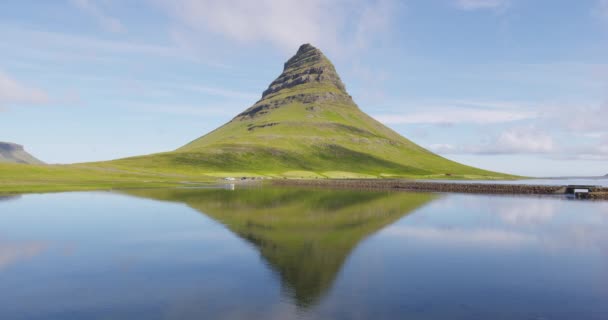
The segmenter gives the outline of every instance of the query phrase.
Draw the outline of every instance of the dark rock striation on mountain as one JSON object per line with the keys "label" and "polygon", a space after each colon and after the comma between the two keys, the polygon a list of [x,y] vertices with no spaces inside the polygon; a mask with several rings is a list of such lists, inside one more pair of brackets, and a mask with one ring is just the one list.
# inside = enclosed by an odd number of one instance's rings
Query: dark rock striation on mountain
{"label": "dark rock striation on mountain", "polygon": [[[237,116],[235,120],[241,120],[265,114],[271,110],[287,104],[297,102],[305,104],[321,103],[333,101],[356,106],[350,95],[346,92],[346,88],[329,59],[318,49],[309,44],[304,44],[299,49],[296,54],[285,63],[283,71],[279,77],[271,83],[263,93],[261,100]],[[288,94],[296,88],[300,91],[295,94]]]}
{"label": "dark rock striation on mountain", "polygon": [[270,84],[268,89],[263,92],[262,99],[285,88],[291,88],[295,86],[307,83],[327,84],[333,86],[340,91],[346,94],[345,87],[337,73],[334,67],[324,55],[321,51],[309,44],[304,44],[299,49],[295,56],[288,60],[284,65],[283,73],[275,80]]}

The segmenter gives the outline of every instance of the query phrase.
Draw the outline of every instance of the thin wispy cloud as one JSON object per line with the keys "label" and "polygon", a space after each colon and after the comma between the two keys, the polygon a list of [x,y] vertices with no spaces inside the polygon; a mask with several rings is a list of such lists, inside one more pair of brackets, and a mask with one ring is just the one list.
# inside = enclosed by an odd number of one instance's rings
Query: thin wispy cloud
{"label": "thin wispy cloud", "polygon": [[108,31],[113,32],[124,32],[126,29],[124,25],[117,19],[106,14],[97,1],[93,0],[70,0],[72,4],[85,13],[89,15],[95,19],[102,28]]}
{"label": "thin wispy cloud", "polygon": [[189,41],[199,41],[208,33],[243,44],[266,43],[289,53],[303,43],[313,43],[331,51],[341,51],[348,47],[367,47],[371,41],[387,31],[396,2],[391,0],[371,1],[334,1],[312,0],[308,1],[290,0],[264,0],[260,1],[236,0],[219,1],[205,0],[160,0],[161,5],[168,12],[174,23],[174,31],[181,41],[190,34]]}
{"label": "thin wispy cloud", "polygon": [[[199,62],[196,58],[168,44],[147,43],[142,41],[110,40],[102,39],[94,36],[48,31],[44,31],[0,25],[0,37],[13,39],[10,50],[17,48],[23,53],[36,59],[73,62],[75,60],[105,62],[128,59],[130,55],[165,58],[182,59]],[[1,42],[0,49],[4,46]]]}
{"label": "thin wispy cloud", "polygon": [[240,91],[223,88],[206,86],[198,85],[183,85],[179,87],[179,88],[202,93],[207,95],[216,96],[232,99],[246,100],[252,104],[261,97],[261,94]]}
{"label": "thin wispy cloud", "polygon": [[608,0],[599,0],[597,9],[597,13],[603,18],[608,19]]}
{"label": "thin wispy cloud", "polygon": [[49,102],[49,96],[42,90],[22,83],[0,69],[0,107],[8,107],[17,104],[43,104]]}
{"label": "thin wispy cloud", "polygon": [[509,4],[509,0],[456,0],[456,4],[460,9],[467,10],[472,11],[470,10],[491,9],[498,9],[505,8]]}
{"label": "thin wispy cloud", "polygon": [[548,154],[560,152],[553,137],[548,133],[540,129],[533,126],[516,126],[503,131],[498,135],[483,143],[472,145],[434,144],[428,147],[435,152],[442,154],[472,154],[491,155],[514,154]]}
{"label": "thin wispy cloud", "polygon": [[[608,116],[608,102],[600,104],[580,104],[543,102],[463,100],[440,101],[427,104],[423,102],[406,108],[412,111],[401,113],[376,115],[375,118],[384,123],[396,125],[454,125],[453,131],[457,133],[462,128],[474,126],[484,139],[477,143],[465,142],[471,139],[465,139],[460,143],[456,142],[459,138],[455,137],[449,141],[433,140],[427,135],[423,138],[430,141],[423,144],[436,153],[447,155],[536,155],[545,158],[565,160],[608,160],[608,126],[604,123]],[[496,125],[510,125],[511,126],[497,131]],[[438,107],[441,103],[447,107]]]}
{"label": "thin wispy cloud", "polygon": [[608,102],[595,106],[588,106],[584,105],[580,106],[575,106],[558,110],[551,116],[558,118],[565,126],[565,128],[575,132],[604,132],[608,133],[608,124],[605,122],[608,118]]}
{"label": "thin wispy cloud", "polygon": [[529,155],[533,154],[542,156],[549,159],[568,160],[608,161],[608,135],[602,135],[597,142],[580,145],[574,145],[566,143],[563,145],[558,144],[557,140],[549,133],[540,129],[532,127],[516,127],[505,130],[496,137],[492,138],[487,142],[473,145],[467,144],[462,145],[443,143],[432,144],[427,147],[434,152],[445,155]]}
{"label": "thin wispy cloud", "polygon": [[493,141],[484,148],[479,148],[476,153],[502,154],[531,153],[548,153],[556,151],[556,144],[553,138],[546,132],[533,126],[524,126],[518,127],[510,128],[502,132],[495,141]]}
{"label": "thin wispy cloud", "polygon": [[142,104],[124,103],[126,107],[135,110],[139,110],[143,112],[152,112],[170,115],[181,115],[203,117],[217,117],[223,119],[229,119],[242,109],[242,106],[238,105],[193,105],[171,104]]}
{"label": "thin wispy cloud", "polygon": [[598,139],[595,143],[587,144],[582,144],[584,145],[570,147],[567,151],[556,155],[556,157],[560,159],[575,160],[608,161],[608,133],[603,133]]}
{"label": "thin wispy cloud", "polygon": [[497,110],[469,108],[441,108],[430,111],[426,111],[402,114],[382,114],[374,116],[378,121],[387,124],[432,124],[441,125],[464,124],[476,124],[480,125],[487,124],[503,123],[535,118],[537,116],[535,112],[515,110]]}

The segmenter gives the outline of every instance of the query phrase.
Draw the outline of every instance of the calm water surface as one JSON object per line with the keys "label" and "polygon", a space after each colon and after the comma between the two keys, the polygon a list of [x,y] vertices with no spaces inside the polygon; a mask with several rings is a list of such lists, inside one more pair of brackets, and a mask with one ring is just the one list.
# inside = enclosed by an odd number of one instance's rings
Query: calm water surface
{"label": "calm water surface", "polygon": [[267,188],[230,190],[166,189],[128,191],[120,193],[87,192],[0,197],[0,319],[406,319],[608,319],[608,203],[548,198],[410,193],[400,193]]}

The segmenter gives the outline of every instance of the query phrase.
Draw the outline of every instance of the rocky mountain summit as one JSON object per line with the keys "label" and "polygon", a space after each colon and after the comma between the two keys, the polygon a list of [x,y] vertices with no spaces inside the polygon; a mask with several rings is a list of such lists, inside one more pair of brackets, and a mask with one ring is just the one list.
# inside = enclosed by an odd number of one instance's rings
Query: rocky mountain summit
{"label": "rocky mountain summit", "polygon": [[43,162],[37,159],[25,151],[24,147],[18,144],[6,142],[0,142],[0,162],[22,163],[25,164],[43,164]]}
{"label": "rocky mountain summit", "polygon": [[300,47],[295,56],[289,59],[284,65],[284,69],[281,75],[269,85],[269,88],[263,92],[263,98],[267,98],[268,96],[287,88],[291,88],[303,84],[320,84],[332,86],[346,95],[346,90],[332,63],[328,60],[322,52],[318,49],[309,44],[305,44]]}
{"label": "rocky mountain summit", "polygon": [[[235,119],[240,120],[265,114],[270,110],[288,104],[296,102],[307,104],[320,103],[332,101],[339,102],[357,107],[348,93],[334,66],[320,50],[309,44],[303,44],[299,49],[296,54],[285,63],[283,71],[269,86],[263,93],[262,98],[251,107],[238,115]],[[292,94],[295,87],[300,91],[296,94]]]}

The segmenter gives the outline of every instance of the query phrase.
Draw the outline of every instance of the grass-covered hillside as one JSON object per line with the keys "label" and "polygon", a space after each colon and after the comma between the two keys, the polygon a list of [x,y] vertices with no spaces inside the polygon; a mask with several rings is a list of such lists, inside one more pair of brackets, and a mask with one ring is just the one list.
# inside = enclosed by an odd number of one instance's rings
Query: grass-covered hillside
{"label": "grass-covered hillside", "polygon": [[337,178],[394,177],[419,178],[506,178],[506,175],[473,168],[443,158],[417,145],[365,114],[353,101],[330,61],[317,48],[305,44],[286,64],[283,72],[264,93],[262,99],[221,127],[172,152],[117,160],[99,165],[117,168],[139,167],[162,173],[175,172],[183,174],[207,174],[217,176],[269,176]]}

